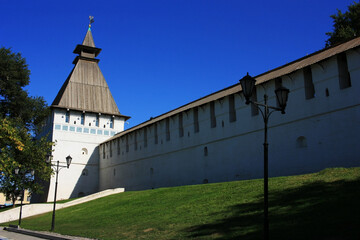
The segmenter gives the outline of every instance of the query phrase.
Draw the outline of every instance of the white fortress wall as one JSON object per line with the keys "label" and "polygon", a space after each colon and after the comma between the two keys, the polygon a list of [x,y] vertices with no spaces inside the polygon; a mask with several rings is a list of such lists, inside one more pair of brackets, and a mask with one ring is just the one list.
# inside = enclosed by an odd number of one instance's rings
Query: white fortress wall
{"label": "white fortress wall", "polygon": [[[100,190],[117,187],[123,187],[128,190],[135,190],[161,187],[256,178],[263,178],[263,152],[264,124],[260,111],[257,115],[250,105],[246,105],[241,93],[235,93],[176,114],[136,130],[129,129],[122,134],[100,145],[100,167],[99,186]],[[360,113],[359,104],[360,54],[359,48],[345,52],[352,85],[340,90],[339,73],[342,74],[338,56],[333,56],[310,66],[261,84],[257,86],[257,100],[262,103],[264,92],[269,96],[269,105],[276,106],[274,90],[280,84],[290,89],[289,99],[285,115],[278,112],[272,114],[269,121],[268,137],[269,147],[269,176],[277,176],[306,173],[320,170],[329,167],[339,167],[360,166],[358,134],[360,130]],[[309,87],[309,72],[315,91],[315,95]]]}

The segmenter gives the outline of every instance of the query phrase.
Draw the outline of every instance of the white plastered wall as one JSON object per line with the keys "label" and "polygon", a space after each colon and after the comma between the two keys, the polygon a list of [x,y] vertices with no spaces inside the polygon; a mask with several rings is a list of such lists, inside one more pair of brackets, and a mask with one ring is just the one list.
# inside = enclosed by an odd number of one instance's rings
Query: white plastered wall
{"label": "white plastered wall", "polygon": [[[263,130],[264,124],[261,115],[252,116],[251,107],[246,105],[241,94],[235,94],[236,122],[229,122],[229,98],[227,97],[215,101],[216,127],[210,128],[210,103],[198,108],[200,132],[194,133],[193,109],[183,112],[183,121],[184,137],[179,136],[178,114],[170,118],[170,140],[166,140],[166,120],[157,122],[158,143],[155,145],[155,131],[154,124],[147,127],[147,147],[144,146],[144,128],[127,134],[121,137],[100,145],[100,189],[124,187],[128,190],[134,190],[210,182],[228,181],[242,179],[263,178]],[[285,116],[276,111],[271,115],[269,123],[269,176],[278,176],[313,172],[329,167],[341,167],[360,166],[359,155],[360,144],[357,140],[360,129],[360,100],[358,96],[360,89],[360,53],[351,49],[347,54],[348,67],[351,77],[351,87],[340,90],[336,56],[311,66],[312,76],[315,89],[315,98],[305,100],[304,77],[302,69],[281,78],[284,86],[291,90]],[[257,97],[260,103],[265,92],[269,97],[269,104],[276,106],[274,94],[275,84],[273,80],[257,87]],[[128,137],[128,146],[125,145]],[[120,149],[118,152],[118,140]]]}
{"label": "white plastered wall", "polygon": [[[53,164],[59,161],[61,165],[66,166],[66,158],[69,154],[73,159],[69,168],[62,168],[59,173],[58,180],[57,200],[72,198],[91,194],[99,191],[99,160],[98,145],[118,132],[122,131],[124,127],[124,119],[118,117],[114,117],[115,123],[112,129],[110,126],[110,120],[113,116],[90,113],[85,113],[78,111],[69,110],[70,116],[69,121],[66,123],[66,109],[55,109],[53,111],[53,124],[52,139],[55,143],[53,150]],[[50,182],[47,201],[53,201],[54,197],[55,183],[55,175],[53,175]],[[85,117],[83,124],[80,120],[83,113]],[[98,127],[96,123],[97,116],[99,120]]]}

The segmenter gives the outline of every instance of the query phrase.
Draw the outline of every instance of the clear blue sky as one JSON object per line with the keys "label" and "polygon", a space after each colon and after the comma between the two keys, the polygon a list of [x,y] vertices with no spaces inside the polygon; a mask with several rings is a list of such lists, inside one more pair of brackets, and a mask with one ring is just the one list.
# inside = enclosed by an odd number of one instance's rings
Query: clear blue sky
{"label": "clear blue sky", "polygon": [[86,33],[89,14],[95,17],[92,29],[95,45],[103,50],[99,56],[99,64],[121,113],[132,117],[126,127],[128,128],[204,96],[234,84],[248,72],[254,76],[292,61],[323,48],[327,37],[325,33],[332,30],[332,20],[329,16],[338,10],[346,11],[352,0],[279,0],[274,1],[208,0],[148,0],[90,1],[64,0],[60,1],[40,0],[0,0],[0,47],[11,47],[14,52],[21,52],[26,59],[31,71],[31,83],[27,89],[32,96],[43,96],[50,105],[73,67],[72,62],[76,55],[72,53],[77,43],[81,44]]}

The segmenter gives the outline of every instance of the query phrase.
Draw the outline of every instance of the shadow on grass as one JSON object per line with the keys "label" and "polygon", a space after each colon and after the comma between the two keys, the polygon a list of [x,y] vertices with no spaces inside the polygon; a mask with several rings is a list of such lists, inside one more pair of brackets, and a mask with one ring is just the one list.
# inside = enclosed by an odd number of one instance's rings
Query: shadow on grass
{"label": "shadow on grass", "polygon": [[[320,181],[302,185],[301,187],[273,191],[269,188],[269,207],[270,239],[325,239],[329,240],[350,239],[360,239],[360,178],[352,181],[346,181],[324,182]],[[185,229],[189,237],[207,239],[242,239],[246,240],[263,238],[263,198],[259,195],[259,200],[255,202],[241,204],[230,207],[227,211],[216,214],[223,217],[216,222],[210,224],[198,225]]]}

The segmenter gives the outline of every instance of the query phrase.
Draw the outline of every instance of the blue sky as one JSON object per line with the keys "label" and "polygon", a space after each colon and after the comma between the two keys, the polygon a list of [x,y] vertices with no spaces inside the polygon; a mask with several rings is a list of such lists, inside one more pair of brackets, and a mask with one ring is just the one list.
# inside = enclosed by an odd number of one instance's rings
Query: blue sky
{"label": "blue sky", "polygon": [[128,128],[204,96],[234,84],[248,72],[254,76],[292,61],[323,48],[327,37],[325,33],[332,30],[332,20],[330,16],[339,10],[346,11],[352,0],[277,0],[273,1],[207,0],[150,0],[88,1],[64,0],[60,1],[42,0],[0,0],[1,11],[0,18],[0,47],[11,47],[13,52],[20,52],[26,59],[31,71],[30,85],[27,89],[32,96],[43,96],[50,105],[73,67],[72,62],[76,55],[72,53],[77,44],[81,44],[86,33],[89,15],[95,16],[92,31],[96,46],[103,49],[98,57],[100,67],[121,113],[132,117],[125,126]]}

